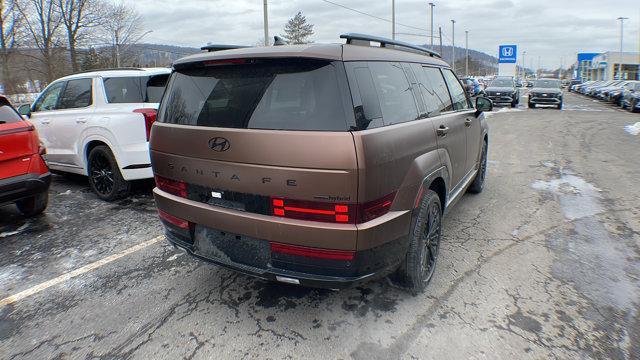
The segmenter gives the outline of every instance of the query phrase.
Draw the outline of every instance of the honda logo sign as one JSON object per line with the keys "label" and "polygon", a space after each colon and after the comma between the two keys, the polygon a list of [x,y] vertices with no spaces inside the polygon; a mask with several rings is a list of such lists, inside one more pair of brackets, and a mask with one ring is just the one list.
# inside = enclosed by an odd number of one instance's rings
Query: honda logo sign
{"label": "honda logo sign", "polygon": [[499,48],[499,63],[516,63],[517,53],[517,46],[515,45],[500,45]]}

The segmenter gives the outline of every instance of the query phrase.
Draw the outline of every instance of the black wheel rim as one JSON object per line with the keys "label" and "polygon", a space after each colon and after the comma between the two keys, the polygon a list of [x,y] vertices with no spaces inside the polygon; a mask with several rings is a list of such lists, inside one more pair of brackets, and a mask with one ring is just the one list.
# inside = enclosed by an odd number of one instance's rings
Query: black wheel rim
{"label": "black wheel rim", "polygon": [[113,170],[108,158],[103,153],[95,153],[91,160],[90,167],[90,177],[96,191],[102,195],[107,195],[111,193],[114,187]]}
{"label": "black wheel rim", "polygon": [[436,203],[432,203],[429,208],[427,222],[423,232],[424,240],[424,247],[421,258],[421,271],[424,275],[423,279],[426,283],[430,280],[434,272],[439,246],[441,231],[441,213],[439,205]]}

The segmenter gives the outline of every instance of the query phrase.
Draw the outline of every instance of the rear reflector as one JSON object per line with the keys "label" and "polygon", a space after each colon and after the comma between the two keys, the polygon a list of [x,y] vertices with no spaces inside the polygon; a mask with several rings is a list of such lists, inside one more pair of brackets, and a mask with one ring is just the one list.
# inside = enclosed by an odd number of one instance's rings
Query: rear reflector
{"label": "rear reflector", "polygon": [[189,230],[190,226],[188,221],[179,218],[165,212],[159,209],[158,208],[159,217],[163,220],[182,229]]}
{"label": "rear reflector", "polygon": [[355,251],[326,249],[306,247],[272,242],[270,244],[271,248],[271,252],[291,255],[333,260],[352,261],[355,256]]}
{"label": "rear reflector", "polygon": [[147,141],[149,141],[151,128],[157,117],[157,110],[153,108],[140,108],[142,109],[137,109],[132,112],[139,113],[141,113],[144,117],[145,122],[146,136]]}
{"label": "rear reflector", "polygon": [[158,175],[154,175],[156,185],[159,189],[174,195],[182,197],[186,199],[188,194],[187,191],[187,185],[185,182],[169,179]]}
{"label": "rear reflector", "polygon": [[358,223],[364,223],[379,217],[389,212],[391,206],[395,197],[396,193],[394,192],[383,197],[373,201],[365,203],[360,205],[358,211]]}

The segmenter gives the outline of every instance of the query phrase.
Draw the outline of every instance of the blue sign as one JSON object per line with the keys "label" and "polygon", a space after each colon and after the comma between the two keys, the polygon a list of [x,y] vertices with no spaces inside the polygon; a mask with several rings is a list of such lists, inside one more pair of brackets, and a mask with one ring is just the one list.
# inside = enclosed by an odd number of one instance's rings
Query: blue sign
{"label": "blue sign", "polygon": [[2,84],[0,84],[0,94],[3,94],[5,91],[4,85]]}
{"label": "blue sign", "polygon": [[516,63],[517,53],[517,45],[500,45],[499,48],[499,63]]}

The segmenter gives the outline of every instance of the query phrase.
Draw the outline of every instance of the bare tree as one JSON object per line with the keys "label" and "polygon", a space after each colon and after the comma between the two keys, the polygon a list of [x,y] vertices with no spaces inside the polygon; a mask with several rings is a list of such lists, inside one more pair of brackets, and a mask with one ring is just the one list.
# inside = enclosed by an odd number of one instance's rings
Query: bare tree
{"label": "bare tree", "polygon": [[20,14],[30,41],[40,52],[40,60],[44,66],[44,72],[47,82],[53,81],[61,71],[60,65],[65,63],[60,59],[59,52],[61,43],[59,35],[59,30],[61,23],[61,18],[56,10],[55,0],[17,0],[15,3],[17,9]]}
{"label": "bare tree", "polygon": [[92,30],[102,24],[104,7],[100,0],[57,0],[56,3],[61,17],[62,23],[66,31],[69,53],[73,72],[79,71],[80,65],[78,60],[77,45],[89,39]]}
{"label": "bare tree", "polygon": [[122,2],[111,5],[105,20],[106,20],[103,26],[105,38],[113,47],[113,51],[112,62],[114,67],[120,67],[122,63],[127,62],[135,57],[131,52],[131,45],[135,44],[145,36],[148,32],[144,32],[142,17],[139,14],[134,8],[126,5]]}
{"label": "bare tree", "polygon": [[0,0],[0,59],[1,63],[0,70],[0,76],[5,86],[5,92],[9,94],[15,93],[15,88],[13,82],[12,73],[9,67],[9,62],[13,51],[17,45],[17,38],[19,23],[19,17],[13,0]]}

